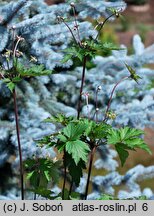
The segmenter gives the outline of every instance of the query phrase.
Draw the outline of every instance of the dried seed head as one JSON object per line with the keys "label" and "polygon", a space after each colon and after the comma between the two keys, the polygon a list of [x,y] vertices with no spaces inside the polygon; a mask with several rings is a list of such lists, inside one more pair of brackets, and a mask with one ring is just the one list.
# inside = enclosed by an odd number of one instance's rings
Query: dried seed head
{"label": "dried seed head", "polygon": [[65,19],[61,16],[57,16],[57,19],[58,23],[65,21],[63,20]]}
{"label": "dried seed head", "polygon": [[10,28],[13,30],[17,29],[16,28],[16,26],[14,25]]}
{"label": "dried seed head", "polygon": [[121,15],[118,14],[120,13],[116,11],[115,14],[115,15],[117,18]]}
{"label": "dried seed head", "polygon": [[100,87],[99,85],[97,88],[97,91],[101,91],[102,89],[101,85]]}
{"label": "dried seed head", "polygon": [[6,52],[3,54],[2,55],[3,57],[8,58],[12,55],[13,51],[12,53],[12,50],[10,50],[6,49]]}
{"label": "dried seed head", "polygon": [[23,56],[23,52],[19,51],[20,50],[16,50],[15,55],[17,58]]}
{"label": "dried seed head", "polygon": [[35,62],[36,63],[37,62],[37,58],[34,56],[30,56],[30,62]]}
{"label": "dried seed head", "polygon": [[86,43],[88,42],[81,42],[81,46],[84,48],[86,48],[88,44]]}
{"label": "dried seed head", "polygon": [[99,110],[99,108],[96,108],[96,112],[100,111]]}
{"label": "dried seed head", "polygon": [[71,7],[75,7],[75,3],[73,2],[71,2],[70,5]]}
{"label": "dried seed head", "polygon": [[110,110],[107,114],[107,116],[108,118],[113,120],[117,117],[116,113],[115,113],[111,111]]}
{"label": "dried seed head", "polygon": [[26,40],[22,37],[17,35],[16,35],[16,39],[22,41]]}
{"label": "dried seed head", "polygon": [[55,163],[58,161],[57,157],[54,157],[53,160],[54,164]]}

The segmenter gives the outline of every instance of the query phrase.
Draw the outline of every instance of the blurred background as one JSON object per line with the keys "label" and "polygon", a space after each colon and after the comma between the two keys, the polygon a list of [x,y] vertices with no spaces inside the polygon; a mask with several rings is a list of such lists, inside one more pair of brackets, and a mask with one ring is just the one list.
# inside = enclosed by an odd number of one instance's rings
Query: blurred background
{"label": "blurred background", "polygon": [[[136,87],[129,85],[128,97],[126,88],[123,95],[123,89],[115,94],[117,102],[113,103],[115,110],[118,104],[125,104],[123,111],[127,110],[127,102],[130,106],[128,110],[135,106],[129,104],[132,96],[134,102],[137,97],[137,103],[144,101],[143,105],[147,103],[141,113],[143,114],[140,118],[142,122],[139,127],[144,129],[145,133],[144,139],[151,149],[153,153],[152,155],[139,150],[136,152],[131,152],[124,167],[119,166],[117,170],[122,176],[129,170],[139,164],[146,166],[154,166],[154,125],[153,111],[154,95],[153,91],[154,87],[154,59],[146,62],[150,55],[146,55],[147,52],[146,47],[152,54],[152,59],[154,55],[154,21],[153,17],[154,11],[154,0],[124,0],[127,6],[122,14],[124,18],[108,22],[100,36],[103,41],[110,42],[118,46],[124,45],[127,49],[126,59],[132,63],[146,78],[146,72],[147,68],[147,78],[143,86]],[[81,70],[77,61],[68,69],[70,65],[64,68],[60,65],[53,66],[51,62],[46,61],[46,66],[50,68],[55,68],[56,74],[48,78],[36,79],[28,79],[19,85],[18,94],[19,101],[18,102],[21,107],[19,110],[21,121],[22,142],[25,143],[24,155],[28,155],[28,148],[32,151],[31,154],[36,151],[33,139],[54,131],[54,124],[51,128],[44,126],[40,126],[40,122],[49,116],[49,114],[54,115],[56,110],[61,111],[64,109],[71,114],[77,111],[74,109],[77,99],[75,96],[79,92],[71,89],[79,82],[79,74]],[[14,174],[14,170],[18,168],[18,161],[16,152],[16,134],[14,130],[14,116],[11,97],[5,88],[0,83],[0,103],[1,107],[0,114],[0,155],[2,155],[0,158],[0,194],[7,195],[6,189],[19,196],[19,192],[10,189],[16,184],[18,173]],[[124,69],[120,64],[116,62],[117,56],[115,52],[110,60],[108,57],[107,64],[105,58],[96,59],[95,64],[98,64],[98,68],[105,68],[106,71],[111,68],[109,82],[106,75],[102,79],[108,86],[104,92],[105,96],[100,95],[100,101],[109,94],[109,90],[113,84],[111,77],[114,77],[114,67],[122,73]],[[47,47],[47,52],[44,51],[42,46],[37,54],[36,49],[39,44],[32,43],[37,47],[32,46],[33,53],[41,56],[39,60],[42,63],[52,48],[51,58],[55,55],[55,60],[57,61],[60,48],[64,43],[64,49],[69,43],[66,42],[68,38],[63,36],[63,31],[62,34],[56,33],[60,38],[54,43],[51,39]],[[23,20],[48,11],[44,5],[40,6],[35,2],[28,12],[21,14],[21,18],[16,22],[19,22]],[[89,85],[86,90],[89,91],[96,89],[94,88],[98,83],[99,75],[95,77],[94,65],[91,64],[87,66],[92,75],[86,80]],[[148,187],[154,192],[153,178],[140,182],[141,190]],[[45,0],[46,5],[50,6],[59,5],[68,1],[60,0]],[[93,175],[104,175],[110,173],[103,169],[93,169]],[[32,41],[35,42],[35,38],[31,38],[37,31],[29,36],[27,29],[22,31],[28,39],[29,47]],[[85,19],[93,25],[97,23],[93,18],[87,15]],[[133,126],[137,125],[135,117],[131,121],[127,121]],[[136,34],[140,36],[136,45],[133,39]],[[114,186],[116,193],[125,186]],[[6,31],[1,27],[0,31],[5,37]],[[143,51],[140,56],[137,52],[137,47]],[[122,124],[126,122],[124,115],[118,119],[123,119]],[[7,2],[12,2],[0,0],[0,6]],[[55,19],[54,17],[50,24],[55,26]],[[104,1],[116,3],[116,0]],[[54,159],[55,155],[54,152],[50,152]],[[146,124],[145,119],[152,123]],[[67,31],[62,27],[65,35]],[[139,111],[135,111],[136,117]],[[146,118],[144,118],[144,110],[146,114]],[[46,28],[42,34],[47,32]],[[41,154],[38,150],[37,155]],[[53,28],[56,31],[61,30]],[[144,51],[145,50],[145,61],[144,58]],[[105,62],[101,64],[100,60]],[[144,49],[140,48],[144,45]],[[118,57],[120,59],[120,53]],[[33,100],[35,105],[33,106]],[[5,10],[3,11],[5,15]],[[151,101],[149,102],[149,97]],[[98,154],[96,160],[98,159]]]}

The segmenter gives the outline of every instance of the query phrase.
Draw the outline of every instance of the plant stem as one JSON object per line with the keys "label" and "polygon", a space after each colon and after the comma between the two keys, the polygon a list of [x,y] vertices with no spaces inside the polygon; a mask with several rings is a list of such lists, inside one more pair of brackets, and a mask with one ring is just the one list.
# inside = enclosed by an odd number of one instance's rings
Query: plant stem
{"label": "plant stem", "polygon": [[[86,66],[87,58],[85,55],[83,59],[83,64],[82,77],[80,89],[80,93],[78,103],[77,114],[77,118],[79,121],[81,109],[81,104],[82,96],[83,88],[85,77],[85,72]],[[73,179],[70,184],[69,195],[71,194],[73,185]]]}
{"label": "plant stem", "polygon": [[20,139],[20,131],[19,127],[18,112],[17,101],[16,96],[16,92],[14,88],[13,92],[14,106],[15,117],[16,127],[17,138],[18,144],[19,159],[20,163],[20,176],[21,192],[21,199],[24,200],[24,185],[23,170],[23,166],[22,153]]}
{"label": "plant stem", "polygon": [[75,26],[77,30],[78,41],[81,46],[81,41],[80,37],[79,28],[76,17],[75,7],[73,7],[74,21],[75,19]]}
{"label": "plant stem", "polygon": [[73,38],[75,43],[78,44],[78,43],[71,28],[69,26],[64,20],[65,19],[62,20],[63,22],[70,32]]}
{"label": "plant stem", "polygon": [[92,169],[92,167],[94,156],[96,149],[97,146],[95,145],[92,149],[90,155],[90,159],[88,171],[88,175],[86,187],[85,196],[85,200],[87,200],[88,191],[90,182],[90,178]]}
{"label": "plant stem", "polygon": [[98,87],[96,90],[95,100],[95,104],[96,118],[96,123],[98,120],[98,109],[97,111],[98,107]]}
{"label": "plant stem", "polygon": [[116,88],[120,83],[126,79],[130,78],[127,76],[126,76],[124,77],[119,81],[116,83],[111,92],[111,94],[107,107],[105,114],[104,120],[102,121],[106,121],[107,119],[107,114],[110,108],[112,99],[113,97],[114,92]]}
{"label": "plant stem", "polygon": [[72,191],[74,181],[73,183],[73,179],[72,178],[70,185],[69,193],[68,196],[68,200],[70,196]]}
{"label": "plant stem", "polygon": [[87,58],[85,55],[83,58],[83,66],[82,77],[80,89],[80,93],[78,103],[77,115],[77,119],[81,118],[80,117],[81,107],[82,96],[83,88],[85,77],[85,72],[86,66]]}
{"label": "plant stem", "polygon": [[64,148],[63,164],[64,162],[64,178],[62,192],[62,200],[64,200],[65,196],[65,190],[66,180],[67,174],[66,161],[66,152]]}
{"label": "plant stem", "polygon": [[102,29],[107,21],[113,16],[115,16],[115,14],[112,14],[104,20],[100,25],[100,28],[99,28],[97,36],[96,36],[95,40],[97,40],[99,36]]}

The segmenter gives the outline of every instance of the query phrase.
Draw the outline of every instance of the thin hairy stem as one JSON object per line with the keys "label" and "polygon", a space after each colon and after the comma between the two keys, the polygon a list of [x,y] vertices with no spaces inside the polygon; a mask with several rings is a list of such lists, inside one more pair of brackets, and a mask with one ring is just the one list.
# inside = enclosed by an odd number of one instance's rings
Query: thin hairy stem
{"label": "thin hairy stem", "polygon": [[62,200],[66,199],[65,198],[65,189],[66,181],[67,173],[66,160],[66,150],[64,149],[63,161],[64,167],[64,177],[62,191]]}
{"label": "thin hairy stem", "polygon": [[85,79],[85,72],[86,66],[87,58],[85,55],[83,59],[83,64],[82,77],[80,89],[80,93],[78,102],[77,115],[77,119],[79,119],[80,118],[81,106],[82,97],[83,87]]}
{"label": "thin hairy stem", "polygon": [[101,23],[99,23],[101,24],[97,26],[101,26],[100,27],[98,31],[98,35],[97,33],[95,40],[97,40],[99,36],[102,29],[107,21],[113,16],[115,16],[115,12],[114,14],[112,14],[108,17]]}
{"label": "thin hairy stem", "polygon": [[74,181],[73,183],[73,179],[72,178],[70,185],[68,197],[69,200],[72,190]]}
{"label": "thin hairy stem", "polygon": [[9,61],[10,60],[6,59],[7,69],[10,70]]}
{"label": "thin hairy stem", "polygon": [[78,43],[71,28],[69,26],[64,20],[65,19],[62,20],[65,25],[69,30],[72,36],[75,43],[78,44]]}
{"label": "thin hairy stem", "polygon": [[85,200],[87,200],[88,191],[89,187],[91,174],[93,161],[95,152],[97,147],[96,144],[92,149],[90,153],[90,159],[88,171],[88,174],[86,186],[85,196]]}
{"label": "thin hairy stem", "polygon": [[75,7],[71,7],[73,8],[74,19],[75,21],[75,27],[77,31],[78,40],[80,45],[81,45],[81,42],[79,28],[78,23],[76,17]]}
{"label": "thin hairy stem", "polygon": [[106,111],[105,112],[105,116],[103,120],[104,121],[108,120],[107,119],[107,114],[110,108],[112,99],[113,97],[113,95],[117,86],[123,81],[129,78],[127,75],[126,77],[124,77],[119,81],[116,83],[111,92],[111,93],[107,107]]}
{"label": "thin hairy stem", "polygon": [[95,112],[96,116],[96,123],[98,120],[98,89],[97,87],[95,98],[95,106],[96,114]]}
{"label": "thin hairy stem", "polygon": [[15,117],[16,127],[17,138],[18,144],[19,159],[20,163],[20,176],[21,192],[21,199],[24,200],[24,180],[23,175],[24,177],[23,170],[23,166],[22,153],[20,139],[20,131],[19,127],[18,112],[17,101],[16,96],[16,92],[14,88],[13,92],[14,106]]}
{"label": "thin hairy stem", "polygon": [[[36,182],[36,187],[38,188],[40,184],[40,177],[41,176],[37,177]],[[38,199],[37,198],[37,193],[34,193],[34,200]]]}
{"label": "thin hairy stem", "polygon": [[12,51],[14,51],[15,45],[15,28],[12,27]]}

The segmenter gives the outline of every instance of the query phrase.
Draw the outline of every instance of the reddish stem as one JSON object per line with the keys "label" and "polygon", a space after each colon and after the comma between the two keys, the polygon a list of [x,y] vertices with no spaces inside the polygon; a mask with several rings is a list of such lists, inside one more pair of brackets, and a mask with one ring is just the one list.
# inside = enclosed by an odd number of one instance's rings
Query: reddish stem
{"label": "reddish stem", "polygon": [[80,118],[81,106],[82,97],[83,87],[85,79],[85,72],[86,66],[87,58],[88,57],[84,56],[83,61],[83,66],[82,77],[80,89],[80,93],[78,103],[77,115],[77,119],[79,119]]}
{"label": "reddish stem", "polygon": [[88,171],[88,175],[86,187],[85,196],[85,200],[87,200],[88,191],[90,182],[90,178],[91,174],[93,161],[95,152],[97,147],[97,145],[95,145],[92,149],[90,155],[90,159]]}
{"label": "reddish stem", "polygon": [[20,176],[21,192],[21,199],[24,200],[24,180],[23,175],[24,177],[23,170],[23,166],[22,153],[20,139],[20,132],[19,125],[18,114],[18,110],[17,103],[16,92],[14,88],[13,92],[14,106],[15,117],[16,127],[17,138],[18,144],[19,159],[20,163]]}
{"label": "reddish stem", "polygon": [[111,94],[107,107],[105,114],[104,120],[102,121],[106,121],[107,119],[107,114],[110,108],[112,99],[113,97],[114,92],[116,88],[120,83],[126,79],[130,78],[127,76],[125,77],[124,77],[119,81],[116,83],[111,92]]}
{"label": "reddish stem", "polygon": [[66,199],[65,198],[65,191],[66,179],[67,173],[66,160],[66,150],[64,149],[63,161],[64,165],[64,178],[62,192],[62,200]]}

